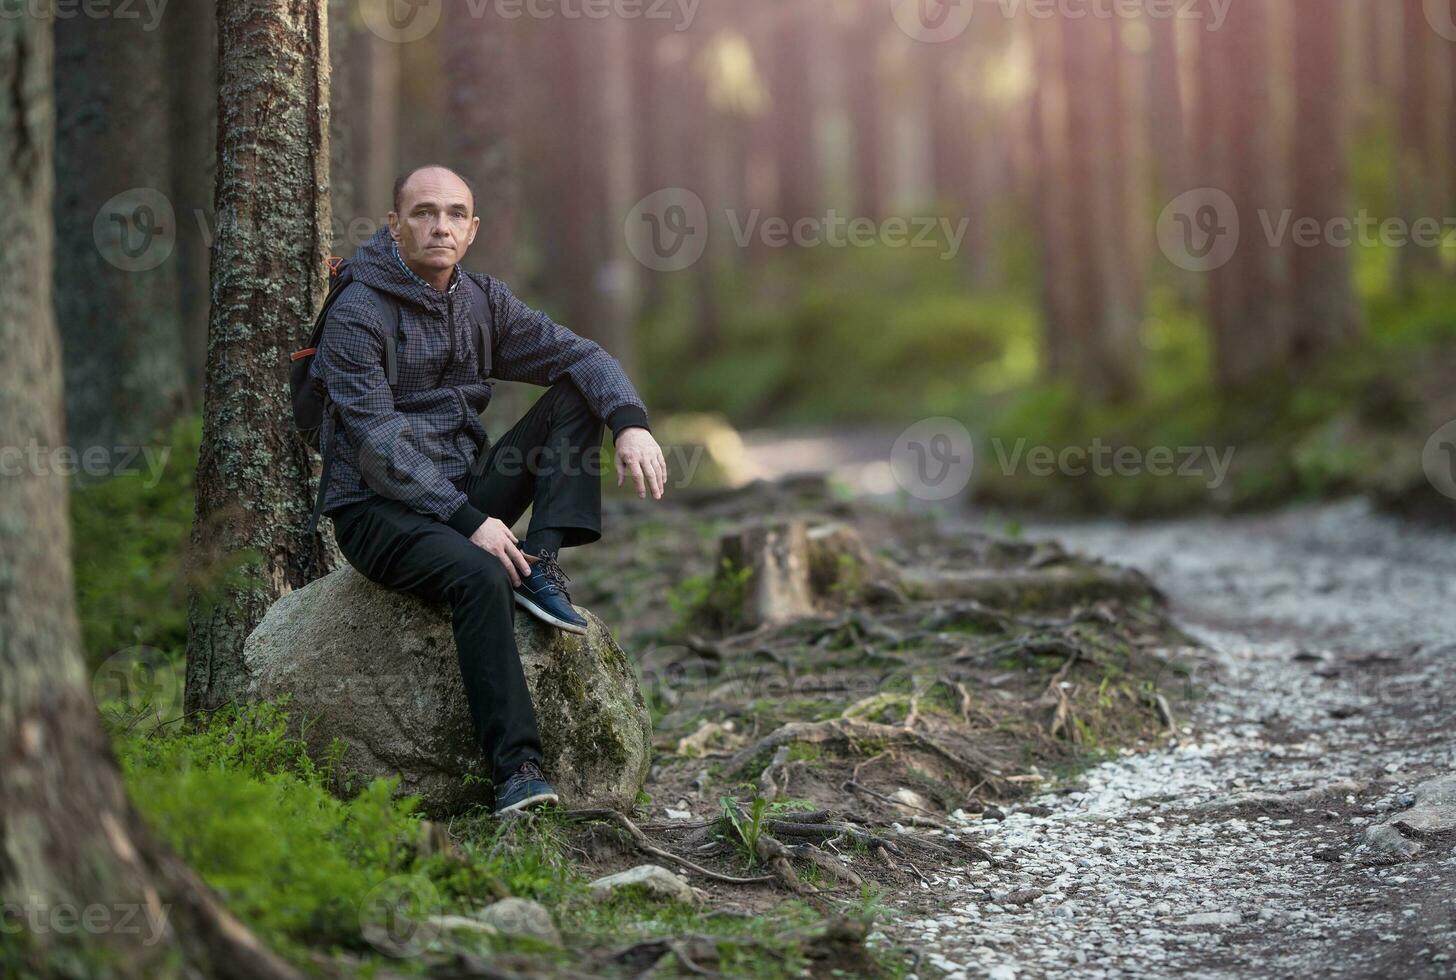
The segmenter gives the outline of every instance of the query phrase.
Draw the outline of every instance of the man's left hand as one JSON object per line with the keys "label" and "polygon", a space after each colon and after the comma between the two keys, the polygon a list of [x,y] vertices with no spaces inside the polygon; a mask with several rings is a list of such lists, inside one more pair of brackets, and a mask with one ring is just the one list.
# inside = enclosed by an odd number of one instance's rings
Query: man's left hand
{"label": "man's left hand", "polygon": [[649,430],[638,426],[622,430],[615,439],[615,452],[618,481],[617,485],[621,487],[627,474],[632,475],[640,498],[645,498],[647,490],[651,489],[654,499],[660,499],[665,491],[667,476],[667,468],[662,450]]}

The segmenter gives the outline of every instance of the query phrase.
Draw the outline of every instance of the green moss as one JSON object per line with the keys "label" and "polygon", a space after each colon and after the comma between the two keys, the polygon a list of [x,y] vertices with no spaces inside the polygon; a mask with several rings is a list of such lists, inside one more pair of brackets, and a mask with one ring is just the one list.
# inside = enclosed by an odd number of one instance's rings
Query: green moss
{"label": "green moss", "polygon": [[159,450],[167,453],[165,466],[156,474],[118,475],[101,482],[79,484],[72,490],[71,506],[77,606],[87,658],[93,667],[118,650],[136,646],[152,647],[180,661],[187,642],[187,602],[184,566],[195,506],[193,481],[201,435],[200,419],[190,418],[174,426]]}

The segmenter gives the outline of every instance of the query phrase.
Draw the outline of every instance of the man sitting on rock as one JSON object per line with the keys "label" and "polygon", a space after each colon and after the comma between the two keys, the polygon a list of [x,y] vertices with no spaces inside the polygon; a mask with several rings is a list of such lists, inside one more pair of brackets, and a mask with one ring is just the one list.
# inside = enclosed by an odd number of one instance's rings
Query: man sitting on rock
{"label": "man sitting on rock", "polygon": [[[312,371],[323,382],[338,421],[324,511],[333,519],[341,552],[357,570],[380,585],[451,605],[454,636],[475,731],[492,765],[498,814],[558,801],[544,775],[537,721],[514,638],[514,605],[562,630],[585,633],[587,622],[572,606],[557,556],[561,548],[589,544],[601,538],[600,456],[604,422],[613,431],[619,487],[630,472],[639,497],[662,497],[667,476],[664,455],[650,431],[644,404],[614,356],[522,303],[498,280],[465,272],[459,265],[480,229],[470,184],[448,168],[427,165],[399,178],[389,222],[350,261],[354,279],[331,307]],[[550,387],[498,443],[492,446],[478,418],[491,397],[475,332],[482,298],[490,309],[490,377]],[[397,308],[393,388],[388,381],[385,320]],[[534,509],[524,542],[510,531],[529,505]]]}

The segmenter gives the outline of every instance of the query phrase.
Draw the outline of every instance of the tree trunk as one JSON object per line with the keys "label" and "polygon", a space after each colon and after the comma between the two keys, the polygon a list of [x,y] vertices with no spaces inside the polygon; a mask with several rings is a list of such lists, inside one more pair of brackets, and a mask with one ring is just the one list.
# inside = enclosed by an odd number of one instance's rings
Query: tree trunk
{"label": "tree trunk", "polygon": [[[1201,33],[1200,89],[1203,184],[1227,190],[1239,212],[1241,238],[1230,262],[1207,275],[1209,315],[1214,339],[1217,382],[1227,389],[1242,386],[1285,364],[1288,347],[1287,310],[1284,291],[1287,284],[1282,253],[1265,235],[1261,213],[1276,225],[1280,217],[1275,186],[1279,166],[1271,101],[1271,75],[1267,0],[1249,0],[1231,6],[1222,31]],[[1232,216],[1219,216],[1224,223]]]}
{"label": "tree trunk", "polygon": [[177,261],[180,296],[181,342],[185,382],[185,404],[188,411],[200,410],[205,376],[209,293],[209,249],[213,227],[212,194],[215,179],[216,41],[215,13],[212,4],[198,3],[172,7],[164,22],[169,63],[167,69],[170,96],[172,177],[177,215]]}
{"label": "tree trunk", "polygon": [[58,20],[56,29],[58,140],[56,212],[56,259],[63,274],[54,295],[64,349],[68,438],[75,448],[146,444],[183,401],[184,381],[176,241],[181,212],[172,190],[164,31],[143,29],[143,20],[81,16]]}
{"label": "tree trunk", "polygon": [[990,108],[968,92],[960,77],[967,66],[963,51],[956,45],[929,45],[926,51],[917,51],[923,67],[929,129],[931,181],[939,212],[953,221],[968,220],[961,260],[969,271],[971,283],[983,286],[993,281],[994,275],[987,202],[987,187],[993,168],[982,166],[982,161],[1005,149],[1001,146],[978,148],[975,134],[986,131]]}
{"label": "tree trunk", "polygon": [[[451,81],[446,97],[448,117],[444,163],[470,178],[476,190],[476,212],[481,219],[481,230],[464,264],[510,283],[515,276],[515,253],[521,194],[513,135],[518,69],[513,22],[497,18],[472,16],[469,5],[462,2],[447,7],[442,25],[445,73]],[[531,400],[526,386],[496,382],[487,427],[494,440],[523,414]]]}
{"label": "tree trunk", "polygon": [[519,191],[512,135],[516,71],[513,45],[509,43],[507,20],[471,16],[468,4],[459,3],[445,9],[445,73],[451,81],[447,96],[449,127],[448,163],[471,178],[476,190],[476,210],[481,219],[481,231],[468,256],[471,267],[508,281],[512,278]]}
{"label": "tree trunk", "polygon": [[1177,19],[1165,17],[1150,17],[1145,20],[1151,35],[1146,67],[1148,120],[1157,191],[1164,200],[1171,200],[1188,189],[1188,161],[1177,38]]}
{"label": "tree trunk", "polygon": [[778,216],[790,223],[815,214],[819,199],[820,179],[818,174],[811,64],[812,31],[809,6],[801,4],[780,4],[772,7],[770,16],[774,18],[770,70],[771,118],[778,186]]}
{"label": "tree trunk", "polygon": [[[1331,219],[1349,216],[1347,150],[1343,137],[1345,110],[1342,46],[1345,5],[1324,0],[1296,0],[1294,49],[1296,101],[1293,172],[1295,176],[1293,199],[1295,220],[1317,219],[1323,229]],[[1351,282],[1349,248],[1336,246],[1324,233],[1312,247],[1295,241],[1291,261],[1290,352],[1296,364],[1307,364],[1315,356],[1342,343],[1358,330],[1359,313]]]}
{"label": "tree trunk", "polygon": [[[67,481],[53,472],[0,473],[0,794],[0,897],[8,916],[19,910],[21,934],[5,946],[22,960],[8,962],[24,975],[103,973],[108,976],[292,977],[298,975],[263,948],[180,862],[152,839],[129,802],[90,697],[74,610]],[[0,103],[0,256],[0,348],[0,444],[58,446],[63,442],[60,344],[51,296],[53,220],[52,22],[48,16],[0,17],[0,63],[11,67],[6,96]],[[89,923],[92,908],[158,925],[161,930],[26,929],[24,922],[56,913],[67,906]]]}
{"label": "tree trunk", "polygon": [[363,42],[363,89],[367,95],[359,115],[363,121],[363,128],[353,127],[360,161],[365,169],[362,181],[355,181],[355,192],[362,195],[363,204],[369,214],[382,220],[393,207],[393,185],[400,168],[399,144],[401,89],[401,45],[367,30],[354,35]]}
{"label": "tree trunk", "polygon": [[[661,70],[659,53],[664,31],[656,20],[645,18],[628,23],[630,55],[629,68],[631,89],[633,154],[636,194],[639,199],[671,186],[669,156],[673,145],[663,116],[668,104],[664,90],[669,82]],[[645,269],[641,271],[640,314],[644,319],[652,319],[660,311],[665,297],[666,275],[655,270]],[[689,188],[701,194],[702,188]]]}
{"label": "tree trunk", "polygon": [[1029,189],[1034,214],[1039,256],[1039,282],[1043,327],[1044,373],[1051,378],[1069,376],[1076,363],[1075,344],[1067,332],[1076,315],[1076,299],[1064,223],[1070,194],[1066,179],[1062,138],[1066,109],[1061,78],[1059,33],[1046,24],[1030,21],[1021,29],[1028,30],[1036,67],[1036,79],[1030,98],[1028,129],[1034,178]]}
{"label": "tree trunk", "polygon": [[[1425,15],[1425,0],[1403,0],[1402,59],[1403,72],[1398,112],[1400,134],[1398,171],[1402,214],[1412,230],[1417,222],[1438,220],[1441,193],[1436,188],[1438,162],[1441,155],[1436,137],[1435,90],[1432,77],[1435,41],[1441,41],[1444,50],[1449,44],[1435,35]],[[1422,278],[1438,269],[1439,254],[1436,249],[1411,242],[1398,249],[1401,284],[1408,294]]]}
{"label": "tree trunk", "polygon": [[359,243],[350,225],[362,214],[353,164],[362,149],[361,133],[356,131],[358,104],[364,94],[351,84],[353,65],[360,57],[359,46],[363,39],[356,38],[352,21],[354,4],[349,0],[328,0],[330,67],[330,142],[329,189],[332,226],[332,253],[343,256],[350,256]]}
{"label": "tree trunk", "polygon": [[884,88],[880,74],[880,45],[885,33],[881,10],[864,6],[842,32],[842,45],[852,145],[852,177],[856,206],[855,216],[880,221],[885,215],[885,182],[881,155],[885,147],[884,131],[881,125],[881,99]]}
{"label": "tree trunk", "polygon": [[1059,296],[1046,314],[1053,319],[1053,342],[1065,348],[1057,356],[1082,393],[1094,399],[1115,401],[1131,395],[1137,379],[1139,309],[1128,264],[1133,261],[1127,235],[1126,159],[1120,73],[1115,66],[1121,56],[1115,32],[1118,24],[1104,20],[1059,18],[1063,152],[1061,160],[1066,195],[1061,209],[1042,225],[1045,232],[1066,240],[1056,245],[1065,282],[1065,296]]}
{"label": "tree trunk", "polygon": [[241,659],[244,640],[275,599],[328,571],[328,550],[305,532],[313,498],[313,457],[293,425],[287,383],[288,353],[303,344],[326,285],[326,257],[330,247],[328,51],[325,0],[223,0],[218,6],[220,53],[218,236],[214,249],[213,294],[203,438],[196,480],[198,500],[192,541],[198,566],[189,600],[188,710],[217,707],[238,695],[246,680]]}

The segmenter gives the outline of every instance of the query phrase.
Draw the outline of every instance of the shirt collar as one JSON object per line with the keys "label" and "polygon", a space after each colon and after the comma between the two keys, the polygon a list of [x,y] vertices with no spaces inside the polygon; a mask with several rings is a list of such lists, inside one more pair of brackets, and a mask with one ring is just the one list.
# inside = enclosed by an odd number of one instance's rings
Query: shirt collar
{"label": "shirt collar", "polygon": [[[428,289],[438,291],[410,268],[404,260],[399,250],[397,241],[391,238],[391,245],[395,258],[408,275],[418,284]],[[461,281],[461,270],[458,263],[452,271],[452,278],[445,292],[448,295],[452,295]]]}

